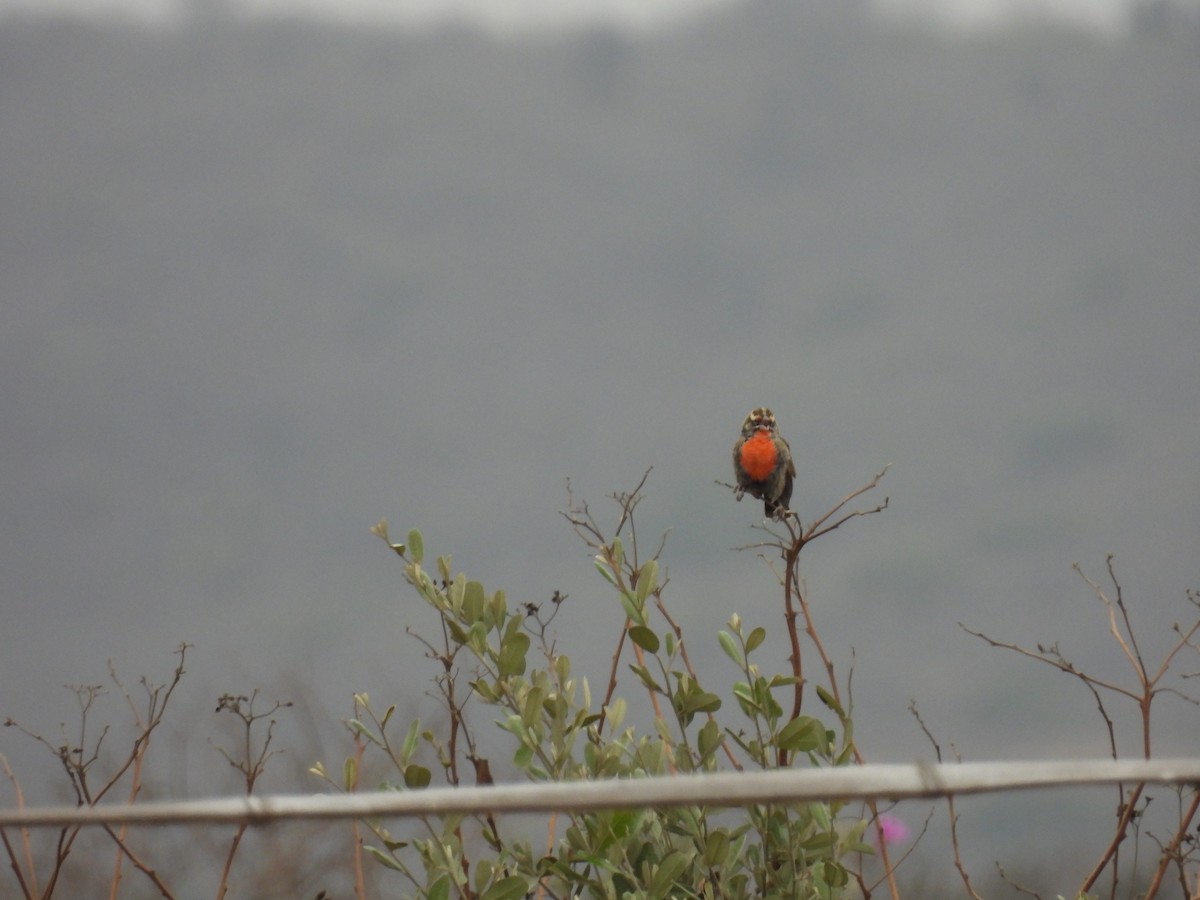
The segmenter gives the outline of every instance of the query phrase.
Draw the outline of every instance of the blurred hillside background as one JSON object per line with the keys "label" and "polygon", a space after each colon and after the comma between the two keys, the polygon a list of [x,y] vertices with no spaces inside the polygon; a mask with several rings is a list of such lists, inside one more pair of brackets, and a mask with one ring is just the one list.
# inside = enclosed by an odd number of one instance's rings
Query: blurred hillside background
{"label": "blurred hillside background", "polygon": [[[713,483],[729,479],[729,450],[750,407],[771,405],[798,461],[794,507],[807,522],[891,462],[880,488],[891,508],[806,549],[806,580],[826,644],[845,669],[853,652],[857,736],[870,761],[930,759],[931,749],[906,709],[913,697],[937,735],[970,760],[1106,756],[1104,725],[1081,685],[968,637],[957,622],[1027,646],[1056,643],[1077,664],[1129,684],[1100,605],[1070,564],[1100,581],[1111,551],[1148,658],[1156,661],[1194,610],[1200,519],[1200,31],[1186,6],[1143,4],[1122,32],[1040,23],[962,34],[875,14],[866,7],[749,0],[640,30],[614,24],[501,34],[460,21],[420,27],[245,16],[202,5],[168,27],[122,18],[0,17],[0,606],[4,619],[0,712],[50,736],[77,714],[63,683],[101,683],[110,659],[128,682],[167,679],[178,643],[194,643],[157,793],[193,797],[232,789],[224,763],[204,738],[221,733],[215,697],[254,689],[298,704],[263,790],[317,791],[305,753],[336,762],[349,749],[341,728],[355,690],[425,715],[428,660],[404,630],[434,621],[403,587],[399,563],[367,529],[383,516],[515,603],[570,595],[557,620],[560,650],[600,684],[622,622],[619,608],[563,519],[567,481],[605,523],[610,492],[632,488],[651,465],[638,536],[652,544],[666,528],[670,605],[714,688],[734,679],[714,640],[730,613],[776,629],[766,648],[785,667],[777,589],[761,560],[731,548],[757,540],[761,509]],[[975,798],[960,805],[969,865],[1056,870],[1064,859],[1092,859],[1111,822],[1112,793]],[[0,739],[33,803],[52,801],[56,761],[9,728]],[[1195,754],[1196,708],[1164,697],[1156,752]],[[946,844],[931,842],[918,866],[932,885],[954,881]],[[1136,755],[1131,704],[1120,736]]]}

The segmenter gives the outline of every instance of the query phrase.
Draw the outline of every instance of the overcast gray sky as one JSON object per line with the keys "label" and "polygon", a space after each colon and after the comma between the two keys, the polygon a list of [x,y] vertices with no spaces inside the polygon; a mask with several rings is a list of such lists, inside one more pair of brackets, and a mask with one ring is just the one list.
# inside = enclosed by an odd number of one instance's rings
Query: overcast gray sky
{"label": "overcast gray sky", "polygon": [[[828,648],[855,675],[856,731],[872,762],[928,758],[931,749],[905,709],[915,696],[936,732],[970,759],[1104,756],[1104,725],[1080,685],[967,638],[957,622],[1027,645],[1049,644],[1125,685],[1130,676],[1097,602],[1070,564],[1101,580],[1111,550],[1152,662],[1196,614],[1183,593],[1197,584],[1200,284],[1200,65],[1187,35],[1140,33],[1124,40],[1051,30],[969,42],[851,19],[843,29],[785,2],[736,3],[696,27],[499,41],[463,29],[425,32],[279,26],[177,29],[0,27],[0,385],[1,711],[51,734],[76,711],[60,684],[103,682],[109,658],[128,679],[163,680],[179,640],[195,643],[174,740],[192,753],[169,782],[179,794],[211,791],[199,771],[226,766],[206,743],[217,693],[255,689],[294,700],[341,756],[351,692],[426,710],[427,662],[404,628],[428,629],[427,611],[402,587],[397,559],[367,530],[381,517],[425,532],[426,548],[519,603],[570,594],[557,625],[574,670],[604,679],[622,613],[561,518],[567,477],[607,524],[609,492],[628,489],[653,465],[638,535],[653,540],[668,527],[669,604],[714,686],[732,679],[713,638],[733,611],[771,629],[763,659],[786,659],[774,579],[756,557],[730,549],[756,539],[761,510],[713,484],[729,477],[729,449],[749,408],[772,405],[799,461],[794,507],[808,522],[888,463],[889,509],[805,548],[804,572]],[[1029,860],[1049,853],[1081,797],[1046,799],[1039,824],[1027,798],[970,803],[973,861],[986,868],[1007,836]],[[1194,752],[1197,710],[1164,696],[1158,752]],[[54,761],[11,729],[0,731],[0,749],[27,779],[27,802]],[[1110,808],[1072,823],[1102,827]]]}
{"label": "overcast gray sky", "polygon": [[[216,2],[253,13],[289,13],[299,11],[351,19],[393,17],[409,20],[427,20],[459,16],[507,29],[598,20],[644,25],[738,0],[199,0],[190,5],[203,6],[205,2]],[[919,15],[956,26],[983,27],[1031,16],[1056,18],[1106,29],[1121,26],[1128,0],[875,0],[876,7],[890,13]],[[43,10],[68,10],[78,12],[124,11],[155,18],[169,17],[186,4],[178,0],[0,0],[0,9]],[[1196,0],[1179,0],[1181,6],[1196,8]]]}

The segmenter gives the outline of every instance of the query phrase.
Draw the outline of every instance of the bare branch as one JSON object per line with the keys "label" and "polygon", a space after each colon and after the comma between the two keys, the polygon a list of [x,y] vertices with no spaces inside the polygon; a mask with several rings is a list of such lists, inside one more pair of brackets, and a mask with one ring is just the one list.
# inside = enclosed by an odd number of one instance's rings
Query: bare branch
{"label": "bare branch", "polygon": [[980,639],[994,647],[1011,650],[1027,657],[1046,664],[1090,683],[1138,701],[1140,697],[1133,692],[1112,683],[1083,673],[1071,663],[1057,655],[1056,648],[1039,647],[1039,652],[1034,652],[1015,644],[996,640],[981,632],[975,631],[958,621],[958,626],[967,633]]}
{"label": "bare branch", "polygon": [[[954,864],[969,896],[975,900],[983,900],[971,884],[970,878],[962,859],[957,827],[959,818],[953,796],[947,796],[947,803],[948,808],[951,840],[954,858]],[[921,716],[915,700],[910,700],[909,709],[934,749],[938,762],[943,764],[942,748]],[[956,752],[955,757],[956,761],[961,763],[961,759]]]}

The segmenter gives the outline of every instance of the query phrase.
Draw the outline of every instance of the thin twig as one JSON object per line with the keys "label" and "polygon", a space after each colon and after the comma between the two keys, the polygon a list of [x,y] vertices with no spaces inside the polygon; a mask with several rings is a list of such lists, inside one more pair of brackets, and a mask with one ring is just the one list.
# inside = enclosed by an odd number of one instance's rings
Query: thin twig
{"label": "thin twig", "polygon": [[[958,816],[953,795],[949,795],[947,799],[951,840],[954,857],[954,864],[969,896],[975,900],[983,900],[970,882],[970,878],[962,858],[958,832]],[[915,700],[910,700],[909,709],[934,749],[936,757],[939,763],[943,762],[942,748],[919,713]],[[955,753],[957,763],[962,761]]]}

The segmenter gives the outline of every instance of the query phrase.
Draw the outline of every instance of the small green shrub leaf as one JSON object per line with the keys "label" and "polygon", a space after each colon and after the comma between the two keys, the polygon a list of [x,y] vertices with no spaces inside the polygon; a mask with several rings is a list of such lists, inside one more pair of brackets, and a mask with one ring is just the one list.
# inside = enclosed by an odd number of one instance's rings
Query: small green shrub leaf
{"label": "small green shrub leaf", "polygon": [[403,740],[401,749],[402,759],[407,760],[415,753],[418,741],[420,730],[420,720],[414,720],[410,725]]}
{"label": "small green shrub leaf", "polygon": [[594,563],[597,570],[612,586],[617,587],[619,586],[616,578],[607,562],[601,557],[596,557]]}
{"label": "small green shrub leaf", "polygon": [[751,653],[765,640],[766,634],[766,630],[761,627],[757,627],[751,633],[746,642],[746,652]]}
{"label": "small green shrub leaf", "polygon": [[455,643],[461,646],[468,642],[468,636],[466,631],[457,622],[447,617],[443,619],[446,624],[452,639]]}
{"label": "small green shrub leaf", "polygon": [[468,622],[477,622],[482,616],[485,603],[485,593],[483,585],[477,581],[468,581],[465,586],[463,605],[463,612]]}
{"label": "small green shrub leaf", "polygon": [[499,694],[489,683],[482,679],[479,679],[470,683],[470,685],[475,692],[484,702],[491,703],[495,703],[499,698]]}
{"label": "small green shrub leaf", "polygon": [[722,702],[720,697],[713,693],[697,690],[688,695],[684,704],[684,710],[690,713],[707,712],[715,712],[720,709]]}
{"label": "small green shrub leaf", "polygon": [[744,659],[741,651],[732,635],[722,629],[717,635],[719,644],[727,656],[741,669],[744,665]]}
{"label": "small green shrub leaf", "polygon": [[649,560],[639,569],[636,588],[636,597],[639,606],[643,606],[647,598],[657,588],[658,566],[657,560]]}
{"label": "small green shrub leaf", "polygon": [[430,770],[422,766],[415,764],[409,764],[403,771],[404,779],[406,787],[413,789],[419,789],[427,787],[431,781],[431,774]]}
{"label": "small green shrub leaf", "polygon": [[690,856],[679,850],[674,850],[665,856],[655,871],[647,888],[648,897],[667,897],[676,886],[677,881],[689,864]]}
{"label": "small green shrub leaf", "polygon": [[498,624],[504,621],[507,615],[506,593],[502,590],[497,590],[493,596],[491,602],[491,612],[495,623]]}
{"label": "small green shrub leaf", "polygon": [[659,639],[652,629],[643,625],[634,625],[629,630],[629,635],[632,641],[638,646],[649,653],[654,654],[658,652],[660,645]]}
{"label": "small green shrub leaf", "polygon": [[799,752],[809,752],[818,748],[824,740],[825,732],[823,724],[813,717],[801,715],[793,719],[778,733],[775,743],[781,749]]}
{"label": "small green shrub leaf", "polygon": [[521,743],[514,754],[514,763],[518,769],[525,770],[530,764],[533,757],[533,748],[529,744]]}
{"label": "small green shrub leaf", "polygon": [[826,860],[823,864],[824,879],[830,887],[838,888],[845,887],[849,882],[849,875],[846,869],[838,863],[832,860]]}
{"label": "small green shrub leaf", "polygon": [[364,845],[364,850],[378,862],[388,868],[398,871],[404,871],[402,866],[389,855],[378,848],[370,845]]}
{"label": "small green shrub leaf", "polygon": [[530,887],[529,881],[519,876],[509,876],[497,882],[483,894],[482,900],[514,900],[525,897]]}
{"label": "small green shrub leaf", "polygon": [[626,615],[635,624],[644,626],[646,622],[644,609],[644,605],[638,603],[635,596],[627,591],[620,592],[620,599]]}
{"label": "small green shrub leaf", "polygon": [[709,757],[719,747],[721,740],[721,733],[720,728],[715,720],[710,720],[702,727],[698,735],[698,748],[702,759]]}
{"label": "small green shrub leaf", "polygon": [[660,694],[664,693],[662,688],[647,669],[643,666],[631,665],[630,668],[641,680],[644,685],[650,690]]}
{"label": "small green shrub leaf", "polygon": [[474,882],[476,893],[482,893],[495,875],[495,866],[490,859],[484,858],[476,862],[474,870]]}
{"label": "small green shrub leaf", "polygon": [[377,745],[381,745],[381,741],[367,725],[357,719],[349,719],[346,724],[352,732],[361,736],[369,742]]}
{"label": "small green shrub leaf", "polygon": [[420,564],[423,560],[424,551],[422,534],[415,528],[408,532],[407,540],[408,554],[415,563]]}
{"label": "small green shrub leaf", "polygon": [[526,693],[521,712],[522,723],[528,728],[534,726],[540,717],[542,704],[545,694],[544,690],[539,687],[533,687]]}
{"label": "small green shrub leaf", "polygon": [[832,711],[841,717],[844,715],[841,705],[831,693],[827,689],[819,685],[816,688],[816,693],[823,704]]}
{"label": "small green shrub leaf", "polygon": [[519,633],[511,636],[505,640],[500,652],[498,662],[499,674],[503,677],[525,674],[526,668],[526,655],[531,641],[527,635]]}
{"label": "small green shrub leaf", "polygon": [[706,865],[712,868],[721,867],[729,857],[730,839],[727,829],[721,828],[709,833],[706,839],[703,859]]}

